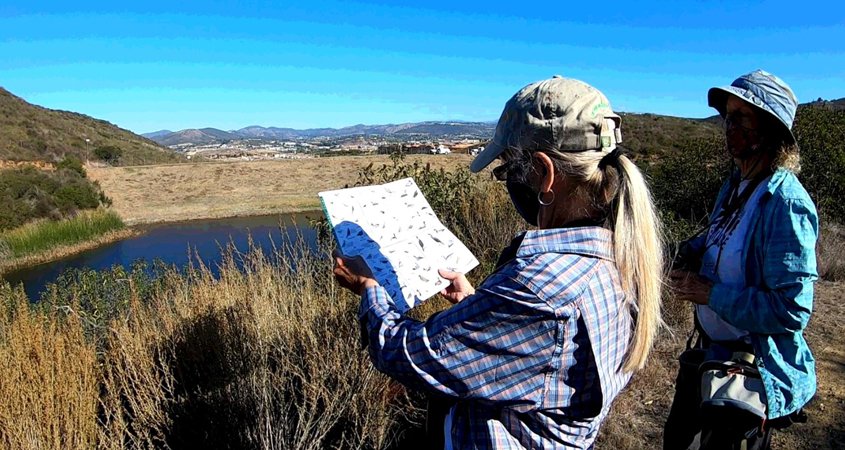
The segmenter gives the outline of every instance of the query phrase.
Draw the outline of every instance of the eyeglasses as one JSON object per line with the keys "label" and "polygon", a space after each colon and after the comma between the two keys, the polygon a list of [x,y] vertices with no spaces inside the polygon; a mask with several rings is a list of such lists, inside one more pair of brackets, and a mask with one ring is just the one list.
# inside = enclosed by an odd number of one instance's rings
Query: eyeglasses
{"label": "eyeglasses", "polygon": [[751,130],[756,129],[756,125],[755,118],[750,115],[741,113],[730,113],[725,115],[723,122],[723,126],[726,130],[735,126],[747,130]]}
{"label": "eyeglasses", "polygon": [[498,181],[506,181],[508,176],[508,170],[513,166],[512,162],[505,162],[500,165],[496,167],[492,170],[492,174],[494,178]]}

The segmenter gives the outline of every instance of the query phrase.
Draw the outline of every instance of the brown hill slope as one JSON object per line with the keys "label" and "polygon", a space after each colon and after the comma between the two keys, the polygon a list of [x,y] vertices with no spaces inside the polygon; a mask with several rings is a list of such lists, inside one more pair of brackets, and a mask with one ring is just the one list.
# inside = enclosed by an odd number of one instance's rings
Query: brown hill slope
{"label": "brown hill slope", "polygon": [[695,119],[659,115],[647,113],[643,114],[622,113],[623,146],[631,150],[636,158],[644,157],[651,160],[688,147],[692,141],[718,139],[723,133],[719,120]]}
{"label": "brown hill slope", "polygon": [[27,161],[33,160],[56,161],[69,154],[77,156],[84,161],[89,154],[92,160],[95,148],[106,146],[116,146],[123,150],[123,155],[119,161],[120,165],[148,164],[178,161],[182,158],[171,151],[148,139],[116,126],[108,122],[77,113],[49,109],[30,104],[0,87],[0,160]]}

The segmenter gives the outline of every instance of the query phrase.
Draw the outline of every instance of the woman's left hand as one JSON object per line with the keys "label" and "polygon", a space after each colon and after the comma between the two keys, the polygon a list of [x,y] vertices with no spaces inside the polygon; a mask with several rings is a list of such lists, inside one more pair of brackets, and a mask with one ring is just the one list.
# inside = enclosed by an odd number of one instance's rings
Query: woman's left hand
{"label": "woman's left hand", "polygon": [[336,248],[333,252],[334,262],[333,274],[340,285],[358,295],[362,295],[366,288],[378,286],[378,284],[374,278],[370,269],[365,262],[360,256],[350,257],[343,256]]}
{"label": "woman's left hand", "polygon": [[709,304],[709,297],[713,286],[712,282],[696,273],[682,270],[674,270],[669,275],[675,297],[681,300],[689,301],[696,304],[705,305]]}

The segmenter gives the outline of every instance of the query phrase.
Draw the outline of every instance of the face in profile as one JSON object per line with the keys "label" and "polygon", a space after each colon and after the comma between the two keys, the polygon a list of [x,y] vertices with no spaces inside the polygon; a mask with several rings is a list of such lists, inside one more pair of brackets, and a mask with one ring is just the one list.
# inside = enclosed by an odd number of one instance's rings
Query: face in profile
{"label": "face in profile", "polygon": [[727,101],[724,121],[727,151],[733,158],[744,159],[756,153],[761,143],[761,137],[759,132],[760,126],[760,119],[756,111],[751,105],[735,96],[729,95]]}

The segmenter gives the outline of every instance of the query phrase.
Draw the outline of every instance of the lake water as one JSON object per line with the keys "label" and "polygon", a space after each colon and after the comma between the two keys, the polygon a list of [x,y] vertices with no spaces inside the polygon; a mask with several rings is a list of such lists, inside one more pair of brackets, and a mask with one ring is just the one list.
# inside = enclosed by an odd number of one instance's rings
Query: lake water
{"label": "lake water", "polygon": [[278,215],[191,221],[147,226],[141,229],[143,233],[139,236],[116,242],[60,260],[24,269],[2,276],[14,285],[22,283],[27,294],[31,300],[39,299],[47,284],[55,281],[63,271],[75,268],[107,269],[119,264],[127,268],[134,262],[141,259],[151,262],[158,259],[169,265],[184,267],[198,257],[210,267],[215,267],[222,257],[222,250],[230,242],[240,251],[247,251],[250,235],[254,245],[269,253],[274,247],[296,239],[297,229],[311,249],[316,247],[316,231],[310,226],[309,219],[322,217],[322,213],[318,211],[293,215]]}

